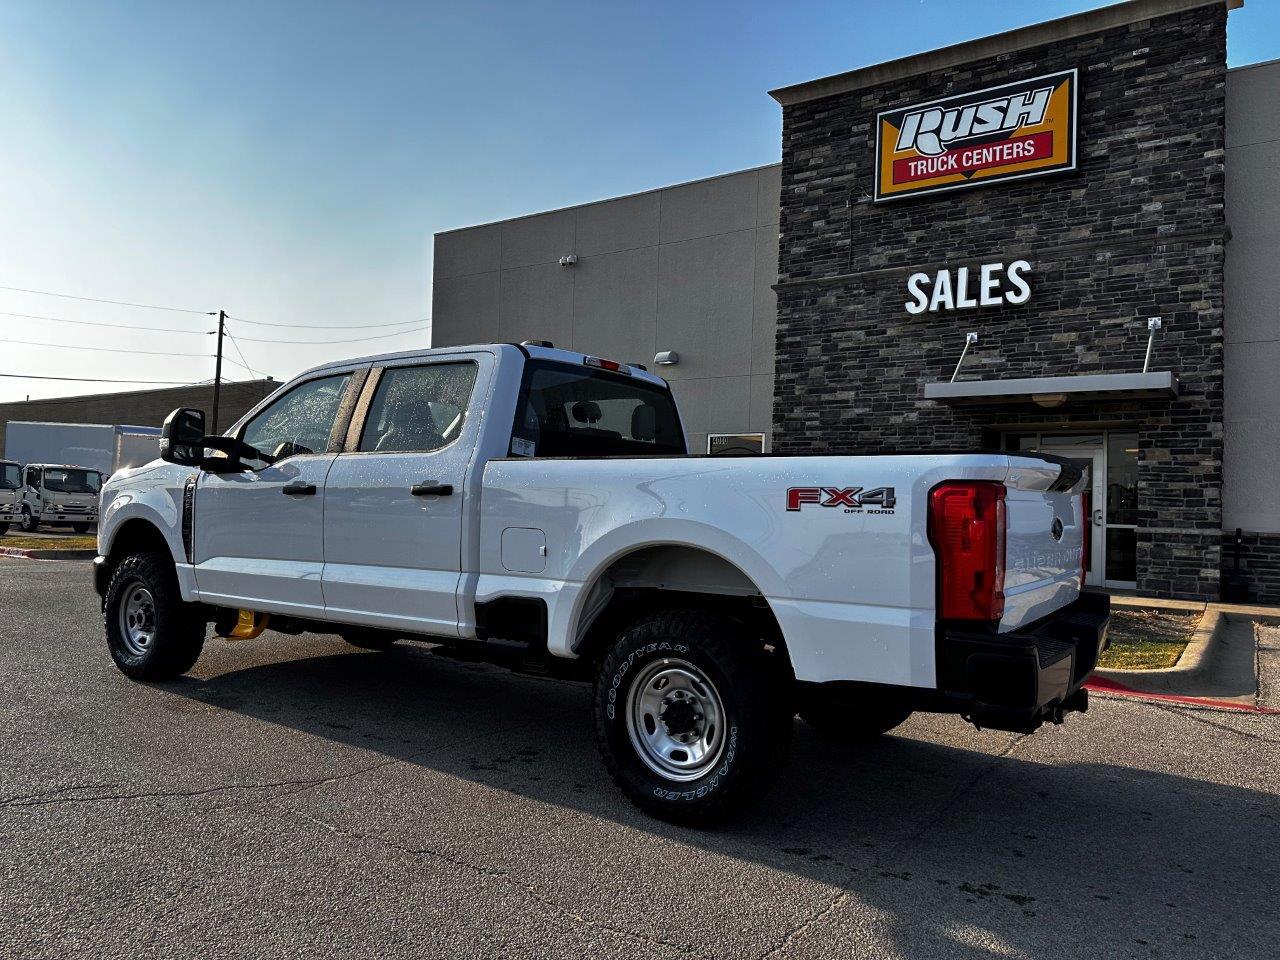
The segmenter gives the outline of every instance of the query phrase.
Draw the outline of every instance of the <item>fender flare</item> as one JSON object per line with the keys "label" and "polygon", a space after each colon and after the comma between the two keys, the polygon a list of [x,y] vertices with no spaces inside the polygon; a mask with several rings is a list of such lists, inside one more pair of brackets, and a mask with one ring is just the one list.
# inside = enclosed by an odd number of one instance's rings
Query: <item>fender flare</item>
{"label": "fender flare", "polygon": [[560,623],[549,624],[549,634],[563,636],[563,650],[576,650],[584,608],[594,585],[609,567],[623,556],[653,547],[676,546],[697,550],[715,557],[738,570],[758,589],[765,600],[785,593],[781,577],[759,552],[742,540],[724,530],[699,521],[679,518],[652,518],[646,517],[615,528],[591,544],[576,561],[565,579],[565,583],[579,586],[567,611],[559,603],[552,617]]}

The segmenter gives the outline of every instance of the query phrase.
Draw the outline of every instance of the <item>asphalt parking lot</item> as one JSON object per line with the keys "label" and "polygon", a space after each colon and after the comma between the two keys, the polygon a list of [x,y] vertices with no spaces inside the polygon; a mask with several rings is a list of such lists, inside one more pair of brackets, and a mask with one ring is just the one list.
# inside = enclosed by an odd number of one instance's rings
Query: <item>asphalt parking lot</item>
{"label": "asphalt parking lot", "polygon": [[1280,717],[1097,697],[1089,714],[1027,737],[974,730],[956,718],[916,716],[895,735],[860,750],[829,745],[797,722],[794,754],[779,786],[758,810],[716,831],[691,831],[650,820],[624,801],[605,777],[589,731],[586,688],[443,658],[415,643],[385,654],[358,651],[333,638],[272,636],[236,644],[212,639],[190,678],[151,687],[127,681],[107,658],[86,563],[0,560],[0,957],[895,957],[1274,957],[1280,949]]}

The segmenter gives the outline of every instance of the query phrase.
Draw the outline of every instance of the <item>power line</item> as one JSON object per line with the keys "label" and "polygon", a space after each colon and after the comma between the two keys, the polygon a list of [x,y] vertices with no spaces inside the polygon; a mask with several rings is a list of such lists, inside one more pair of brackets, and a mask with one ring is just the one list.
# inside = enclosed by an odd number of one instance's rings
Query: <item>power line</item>
{"label": "power line", "polygon": [[57,317],[0,311],[0,316],[39,320],[80,325],[84,325],[117,329],[127,329],[157,332],[169,332],[187,334],[211,335],[214,331],[194,330],[186,330],[178,328],[166,328],[110,323],[75,320]]}
{"label": "power line", "polygon": [[[369,329],[416,324],[425,324],[427,320],[423,319],[393,322],[365,324],[343,325],[287,324],[250,320],[240,317],[228,315],[228,319],[252,325],[283,328],[318,330]],[[261,342],[276,342],[274,341],[257,341]]]}
{"label": "power line", "polygon": [[177,381],[143,380],[91,378],[5,373],[0,373],[0,377],[7,378],[98,383],[116,383],[191,386],[198,385],[199,382]]}
{"label": "power line", "polygon": [[293,345],[322,345],[360,343],[372,340],[378,340],[422,332],[425,331],[416,329],[400,331],[393,333],[374,336],[335,340],[283,340],[240,337],[241,342]]}
{"label": "power line", "polygon": [[247,360],[244,355],[235,337],[231,335],[229,331],[224,331],[226,336],[231,342],[241,361],[240,365],[256,378],[259,375],[247,364]]}
{"label": "power line", "polygon": [[140,308],[201,315],[216,315],[217,311],[193,310],[191,309],[132,302],[67,294],[63,293],[0,285],[0,290],[5,290],[91,302],[103,303]]}
{"label": "power line", "polygon": [[5,339],[0,338],[0,343],[67,349],[112,352],[171,357],[191,357],[205,359],[209,358],[208,354],[200,353],[176,353],[165,351],[151,351],[64,344]]}

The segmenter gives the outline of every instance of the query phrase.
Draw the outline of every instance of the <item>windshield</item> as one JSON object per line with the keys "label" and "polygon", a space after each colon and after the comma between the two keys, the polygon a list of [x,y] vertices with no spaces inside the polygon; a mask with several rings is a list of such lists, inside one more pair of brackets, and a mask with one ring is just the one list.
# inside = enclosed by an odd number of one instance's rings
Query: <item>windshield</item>
{"label": "windshield", "polygon": [[74,494],[96,494],[100,491],[101,479],[97,472],[81,469],[45,468],[44,473],[44,488],[51,492]]}
{"label": "windshield", "polygon": [[16,464],[7,464],[0,464],[0,489],[15,490],[20,488],[20,467]]}
{"label": "windshield", "polygon": [[670,391],[649,381],[558,362],[532,361],[526,365],[525,382],[518,405],[511,452],[518,455],[550,457],[648,456],[686,453],[686,446],[674,401]]}

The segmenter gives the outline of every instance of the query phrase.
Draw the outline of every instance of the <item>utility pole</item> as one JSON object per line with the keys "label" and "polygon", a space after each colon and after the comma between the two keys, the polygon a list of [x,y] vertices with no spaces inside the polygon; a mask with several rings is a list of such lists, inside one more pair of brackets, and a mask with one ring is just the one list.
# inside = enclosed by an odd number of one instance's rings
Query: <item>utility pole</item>
{"label": "utility pole", "polygon": [[215,372],[213,388],[212,415],[210,429],[213,434],[219,433],[218,426],[220,400],[223,345],[225,318],[225,310],[220,309],[218,315],[217,343],[216,347]]}

